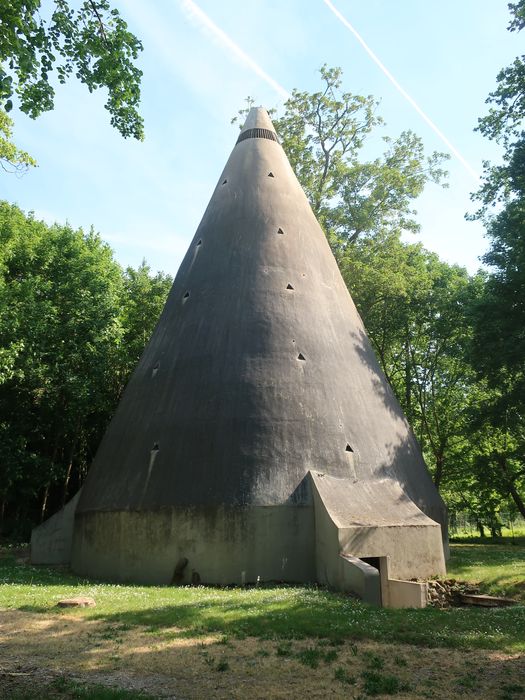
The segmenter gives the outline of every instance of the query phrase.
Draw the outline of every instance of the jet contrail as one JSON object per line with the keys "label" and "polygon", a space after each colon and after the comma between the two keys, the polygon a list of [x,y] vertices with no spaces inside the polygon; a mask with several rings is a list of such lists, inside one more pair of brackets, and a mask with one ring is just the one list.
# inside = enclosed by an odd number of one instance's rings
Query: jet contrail
{"label": "jet contrail", "polygon": [[221,29],[217,26],[205,12],[192,0],[181,0],[181,8],[189,19],[194,21],[200,30],[210,34],[215,38],[222,47],[226,49],[257,75],[271,87],[284,99],[288,99],[290,95],[288,91],[270,76],[247,54]]}
{"label": "jet contrail", "polygon": [[475,180],[479,183],[480,176],[443,133],[429,117],[425,113],[408,93],[403,88],[366,43],[357,31],[350,23],[337,9],[330,0],[323,0],[327,6],[340,21],[355,37],[371,58],[399,92],[411,105],[428,125],[442,141]]}

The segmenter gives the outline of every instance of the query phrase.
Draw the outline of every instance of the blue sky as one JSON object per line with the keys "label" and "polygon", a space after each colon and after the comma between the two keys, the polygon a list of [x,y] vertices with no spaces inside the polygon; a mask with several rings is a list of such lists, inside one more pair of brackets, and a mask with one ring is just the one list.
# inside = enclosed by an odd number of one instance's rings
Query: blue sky
{"label": "blue sky", "polygon": [[[344,89],[359,94],[371,94],[381,100],[380,112],[387,123],[382,132],[392,137],[409,128],[421,136],[429,152],[448,148],[381,70],[350,31],[323,0],[224,0],[220,3],[209,0],[155,0],[113,0],[130,27],[145,43],[139,66],[144,70],[142,107],[147,139],[142,143],[124,139],[110,127],[102,93],[90,95],[84,86],[72,82],[57,89],[55,110],[33,121],[15,111],[15,141],[37,159],[39,167],[22,177],[0,175],[0,196],[49,221],[68,222],[75,227],[94,228],[111,244],[121,265],[138,265],[144,257],[153,268],[175,274],[234,143],[237,129],[229,123],[249,94],[266,107],[282,106],[285,93],[295,88],[312,91],[320,88],[318,69],[323,63],[344,69]],[[481,172],[483,159],[498,160],[498,148],[473,131],[478,117],[486,112],[485,97],[496,85],[496,73],[522,51],[518,35],[507,33],[507,1],[495,0],[332,0],[332,5],[349,21],[391,74],[460,153],[469,167],[453,156],[449,162],[449,189],[431,185],[415,204],[422,233],[416,237],[446,260],[475,270],[486,244],[480,224],[464,221],[465,212],[473,209],[468,196],[477,187],[472,171]],[[210,29],[210,19],[220,31]]]}

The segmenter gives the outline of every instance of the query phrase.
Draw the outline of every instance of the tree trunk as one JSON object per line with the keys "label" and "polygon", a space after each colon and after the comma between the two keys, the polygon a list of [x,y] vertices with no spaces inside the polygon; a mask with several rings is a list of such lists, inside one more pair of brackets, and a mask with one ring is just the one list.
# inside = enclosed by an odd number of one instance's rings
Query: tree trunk
{"label": "tree trunk", "polygon": [[443,477],[444,465],[444,457],[443,453],[438,453],[435,457],[435,465],[436,463],[434,478],[434,485],[439,492],[441,483]]}
{"label": "tree trunk", "polygon": [[513,483],[509,487],[510,494],[521,515],[525,520],[525,504],[521,495],[518,491]]}
{"label": "tree trunk", "polygon": [[44,521],[47,504],[49,493],[50,484],[48,483],[45,488],[42,501],[41,512],[40,522],[42,523]]}
{"label": "tree trunk", "polygon": [[495,539],[502,536],[502,530],[501,525],[497,524],[493,524],[490,528],[491,530],[491,537]]}
{"label": "tree trunk", "polygon": [[71,475],[72,469],[74,450],[74,445],[72,445],[70,452],[66,473],[63,486],[62,502],[62,506],[64,506],[66,502],[68,493],[68,487]]}
{"label": "tree trunk", "polygon": [[407,337],[405,343],[405,412],[409,423],[412,423],[411,398],[411,361],[409,344],[408,333],[408,328],[407,331]]}
{"label": "tree trunk", "polygon": [[497,461],[509,489],[509,492],[521,515],[525,520],[525,504],[521,495],[518,491],[507,466],[506,456],[502,456]]}

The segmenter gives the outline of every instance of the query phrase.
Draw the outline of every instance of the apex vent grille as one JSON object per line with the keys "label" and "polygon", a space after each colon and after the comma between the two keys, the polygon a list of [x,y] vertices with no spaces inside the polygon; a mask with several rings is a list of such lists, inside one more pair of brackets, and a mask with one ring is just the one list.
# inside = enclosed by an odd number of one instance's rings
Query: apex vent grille
{"label": "apex vent grille", "polygon": [[263,128],[251,128],[253,129],[248,129],[242,132],[239,136],[236,143],[252,138],[262,138],[274,141],[279,143],[276,133],[270,130]]}

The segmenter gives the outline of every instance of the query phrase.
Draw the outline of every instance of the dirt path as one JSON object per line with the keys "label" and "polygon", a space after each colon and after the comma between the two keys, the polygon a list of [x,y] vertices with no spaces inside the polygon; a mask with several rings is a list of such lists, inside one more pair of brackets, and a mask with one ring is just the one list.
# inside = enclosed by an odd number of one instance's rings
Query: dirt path
{"label": "dirt path", "polygon": [[146,692],[156,697],[181,700],[261,698],[362,698],[376,690],[376,697],[388,697],[381,689],[396,690],[395,695],[399,700],[411,698],[498,698],[512,700],[525,697],[525,657],[477,650],[471,652],[349,641],[339,646],[320,645],[317,640],[294,641],[290,643],[255,639],[229,640],[216,636],[189,638],[175,627],[154,632],[85,618],[72,613],[41,614],[16,611],[0,611],[0,698],[12,697],[19,688],[41,688],[62,676],[88,683],[97,683]]}

